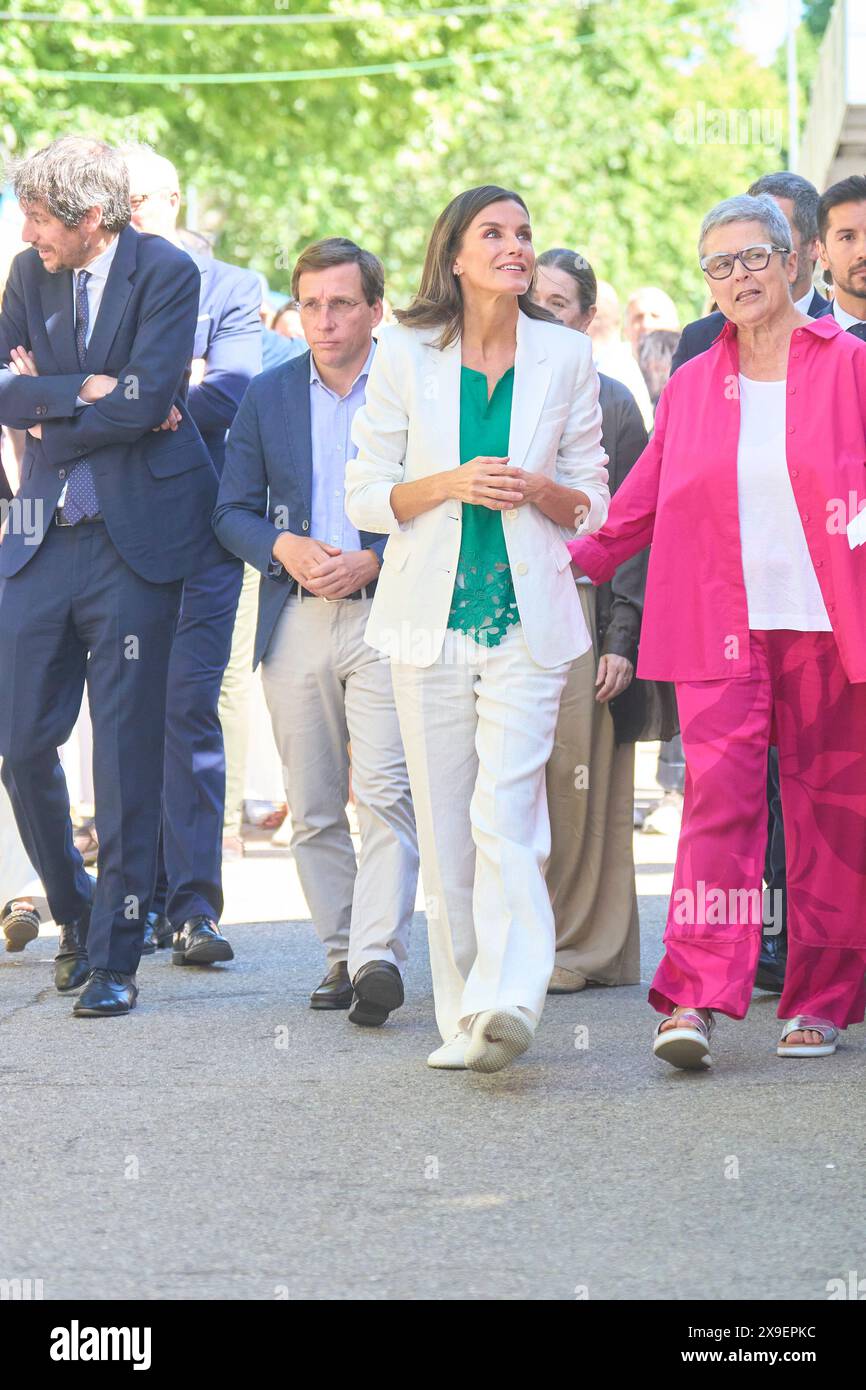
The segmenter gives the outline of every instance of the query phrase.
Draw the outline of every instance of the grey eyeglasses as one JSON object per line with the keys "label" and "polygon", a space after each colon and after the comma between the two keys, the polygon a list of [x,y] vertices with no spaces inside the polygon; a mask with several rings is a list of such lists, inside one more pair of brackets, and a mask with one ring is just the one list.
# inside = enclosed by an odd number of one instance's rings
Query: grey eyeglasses
{"label": "grey eyeglasses", "polygon": [[791,248],[765,243],[760,243],[748,247],[739,252],[702,257],[699,262],[701,269],[714,280],[721,280],[731,276],[737,259],[748,271],[761,271],[766,268],[773,253],[789,254]]}

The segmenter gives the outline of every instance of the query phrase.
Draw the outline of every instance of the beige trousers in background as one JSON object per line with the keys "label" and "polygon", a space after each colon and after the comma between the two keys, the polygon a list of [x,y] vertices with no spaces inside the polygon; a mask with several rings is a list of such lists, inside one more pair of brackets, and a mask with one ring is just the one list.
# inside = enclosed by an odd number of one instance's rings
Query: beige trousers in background
{"label": "beige trousers in background", "polygon": [[259,572],[245,563],[243,582],[236,615],[229,661],[222,681],[218,709],[224,739],[226,771],[226,790],[223,835],[238,837],[241,833],[251,710],[251,692],[254,675],[252,667],[258,608]]}
{"label": "beige trousers in background", "polygon": [[615,745],[611,710],[595,700],[595,681],[599,658],[596,624],[596,592],[592,586],[577,585],[578,592],[594,647],[573,664],[563,693],[552,754],[546,771],[552,841],[546,876],[554,912],[556,932],[556,966],[578,973],[585,980],[607,985],[635,984],[640,980],[639,924],[633,855],[634,745]]}

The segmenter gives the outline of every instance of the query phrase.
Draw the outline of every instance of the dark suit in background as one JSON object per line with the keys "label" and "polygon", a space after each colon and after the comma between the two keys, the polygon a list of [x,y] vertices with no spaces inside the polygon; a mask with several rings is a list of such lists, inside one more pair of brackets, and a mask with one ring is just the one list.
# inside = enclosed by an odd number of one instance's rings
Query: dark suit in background
{"label": "dark suit in background", "polygon": [[[193,348],[200,276],[188,255],[157,236],[141,236],[127,226],[120,234],[82,367],[79,362],[74,329],[72,272],[48,273],[32,248],[14,260],[0,312],[0,363],[9,364],[11,349],[20,344],[34,354],[38,378],[0,370],[0,422],[19,429],[41,425],[41,441],[28,435],[19,493],[40,517],[37,535],[10,528],[0,545],[0,753],[4,758],[2,773],[26,850],[45,886],[52,915],[59,924],[84,923],[91,968],[135,973],[154,880],[162,785],[166,674],[183,579],[220,554],[207,521],[217,490],[216,472],[184,400],[185,379]],[[93,724],[96,825],[100,843],[99,873],[87,932],[92,885],[73,843],[66,782],[56,749],[68,740],[78,715],[86,680]],[[75,465],[85,457],[91,467],[101,518],[61,528],[54,521],[58,500]],[[77,406],[78,391],[91,373],[117,377],[116,389],[95,404]],[[155,430],[175,404],[184,416],[176,432]]]}
{"label": "dark suit in background", "polygon": [[[199,915],[218,923],[223,908],[222,843],[225,796],[225,750],[218,710],[221,683],[228,660],[243,575],[243,562],[219,547],[216,561],[186,578],[177,630],[172,647],[167,698],[166,759],[162,848],[152,911],[167,917],[174,931]],[[187,406],[208,448],[217,475],[223,471],[226,435],[249,382],[261,369],[260,279],[255,273],[209,257],[195,258],[200,274],[200,290],[193,357],[206,359],[203,381],[190,386]]]}

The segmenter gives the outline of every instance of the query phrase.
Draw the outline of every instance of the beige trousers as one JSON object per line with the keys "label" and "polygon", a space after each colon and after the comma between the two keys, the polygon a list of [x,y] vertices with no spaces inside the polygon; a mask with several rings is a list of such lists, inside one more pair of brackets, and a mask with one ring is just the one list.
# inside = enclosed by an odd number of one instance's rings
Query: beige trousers
{"label": "beige trousers", "polygon": [[596,630],[596,592],[591,586],[577,586],[594,647],[573,664],[562,698],[552,754],[547,769],[547,787],[552,835],[551,853],[546,872],[556,927],[556,966],[578,973],[585,980],[607,985],[634,984],[640,980],[639,925],[633,855],[634,745],[616,746],[611,710],[595,701],[595,680],[599,658]]}
{"label": "beige trousers", "polygon": [[[347,959],[350,978],[368,961],[385,959],[404,971],[418,878],[418,848],[413,809],[388,662],[363,641],[372,599],[334,601],[294,596],[287,598],[262,665],[263,684],[281,762],[293,833],[291,842],[300,881],[329,966]],[[360,833],[360,854],[357,864],[345,809],[349,793],[350,741],[353,791]]]}
{"label": "beige trousers", "polygon": [[223,677],[218,708],[225,746],[226,786],[224,835],[239,836],[241,831],[251,711],[250,702],[254,674],[252,667],[258,608],[259,572],[250,565],[245,565],[243,582],[236,615],[229,661]]}

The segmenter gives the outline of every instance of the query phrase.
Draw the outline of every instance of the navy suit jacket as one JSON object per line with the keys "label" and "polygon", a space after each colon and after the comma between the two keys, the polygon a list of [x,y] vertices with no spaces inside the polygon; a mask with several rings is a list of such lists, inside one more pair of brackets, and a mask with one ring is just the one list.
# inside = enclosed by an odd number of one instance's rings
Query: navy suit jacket
{"label": "navy suit jacket", "polygon": [[247,386],[262,369],[261,283],[256,273],[210,257],[192,257],[201,273],[200,294],[193,357],[206,359],[205,377],[199,385],[190,385],[187,400],[190,412],[207,446],[217,473],[221,475],[224,463],[226,437]]}
{"label": "navy suit jacket", "polygon": [[[671,376],[677,368],[701,353],[709,349],[724,327],[726,322],[725,316],[718,310],[687,325],[683,330],[672,360]],[[830,303],[815,289],[808,310],[809,317],[816,318],[827,312]]]}
{"label": "navy suit jacket", "polygon": [[[260,571],[259,609],[254,654],[254,668],[265,655],[278,618],[288,595],[296,590],[296,582],[282,569],[278,577],[271,575],[274,543],[284,530],[307,537],[311,521],[313,468],[310,399],[310,350],[258,376],[248,388],[229,434],[225,464],[212,525],[224,547]],[[387,535],[360,532],[361,548],[374,550],[381,562]]]}
{"label": "navy suit jacket", "polygon": [[[76,463],[86,456],[91,466],[101,510],[111,540],[126,563],[143,578],[154,583],[173,581],[220,559],[222,552],[212,533],[210,519],[218,488],[217,474],[185,401],[186,376],[193,351],[201,275],[188,254],[160,237],[140,234],[128,226],[120,234],[87,351],[85,371],[79,367],[74,337],[72,273],[67,270],[50,274],[32,247],[14,259],[0,312],[0,422],[22,430],[39,423],[43,438],[27,437],[19,497],[34,500],[34,514],[42,518],[35,538],[8,529],[0,547],[0,576],[14,576],[32,558],[51,523],[63,486]],[[77,406],[75,400],[86,377],[94,372],[118,378],[115,390],[93,405]],[[39,377],[19,376],[8,369],[11,349],[20,343],[34,354]],[[184,416],[177,430],[154,431],[175,404]]]}

